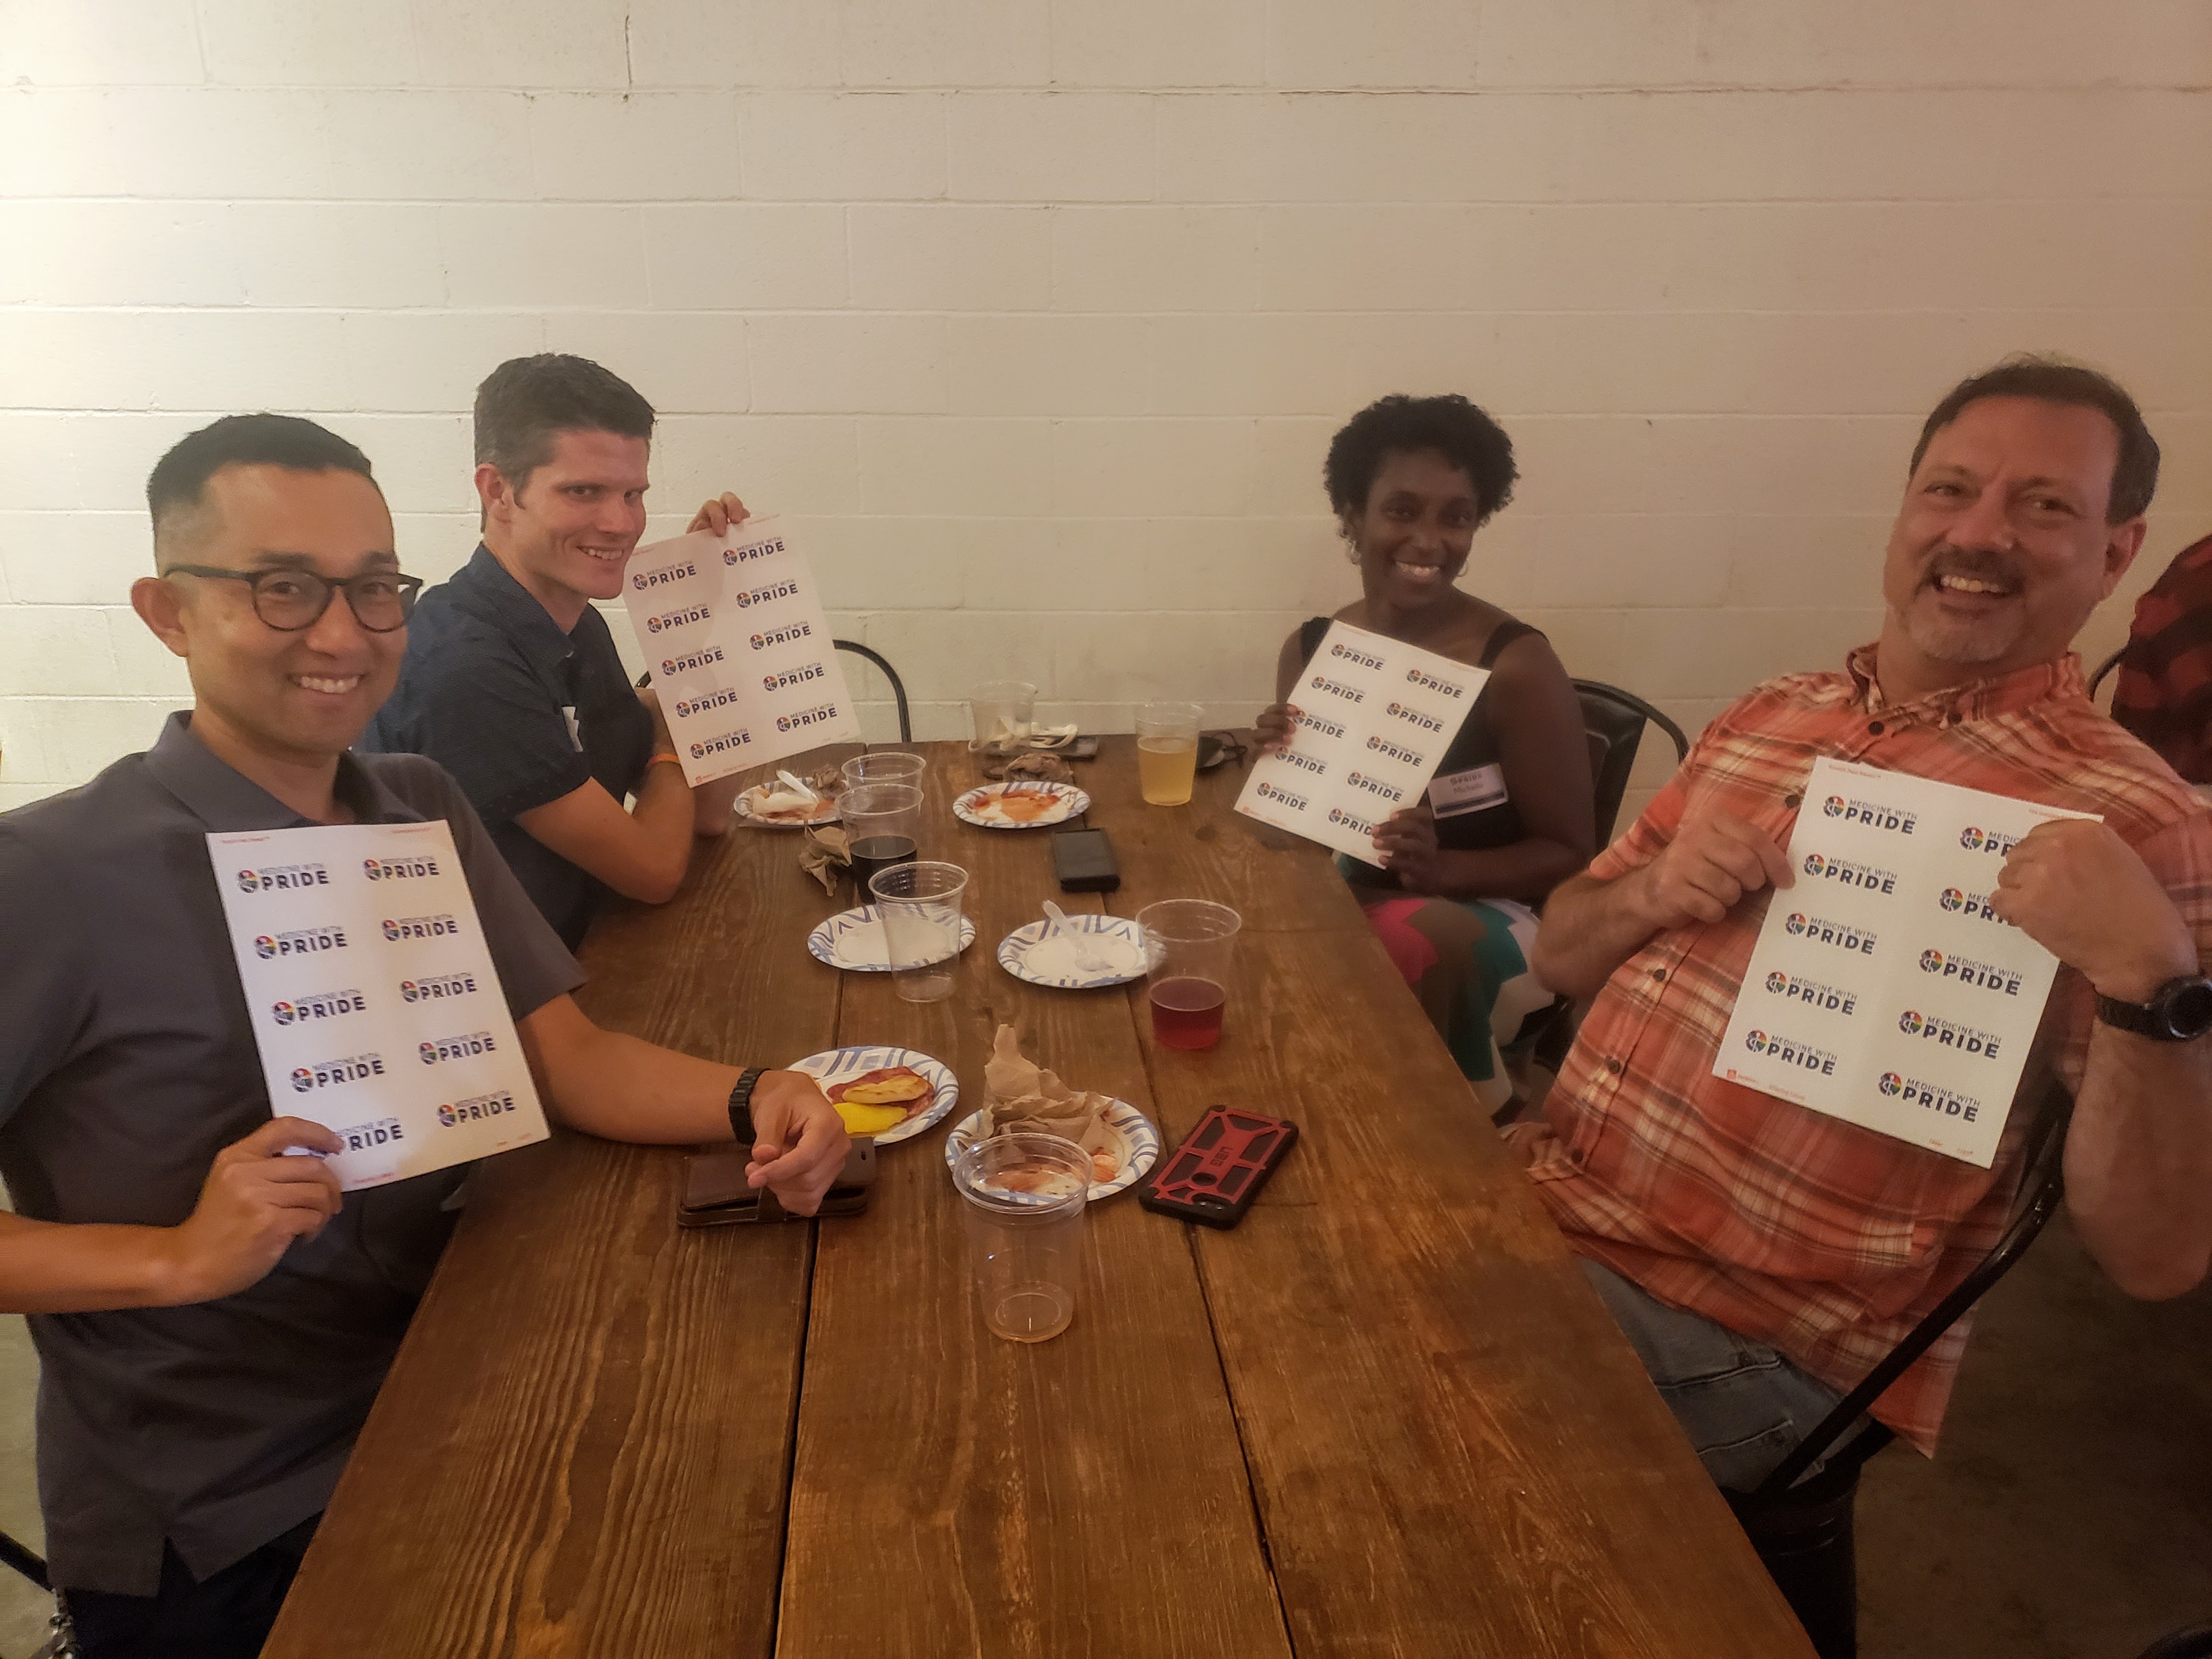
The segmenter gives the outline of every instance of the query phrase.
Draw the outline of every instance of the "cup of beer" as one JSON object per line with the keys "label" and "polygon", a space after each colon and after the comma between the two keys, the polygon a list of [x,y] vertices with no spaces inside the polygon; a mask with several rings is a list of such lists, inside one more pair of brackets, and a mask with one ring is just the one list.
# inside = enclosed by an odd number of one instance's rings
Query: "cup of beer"
{"label": "cup of beer", "polygon": [[1146,703],[1138,711],[1135,720],[1141,795],[1147,804],[1161,805],[1187,805],[1192,798],[1202,709],[1199,704],[1175,702]]}

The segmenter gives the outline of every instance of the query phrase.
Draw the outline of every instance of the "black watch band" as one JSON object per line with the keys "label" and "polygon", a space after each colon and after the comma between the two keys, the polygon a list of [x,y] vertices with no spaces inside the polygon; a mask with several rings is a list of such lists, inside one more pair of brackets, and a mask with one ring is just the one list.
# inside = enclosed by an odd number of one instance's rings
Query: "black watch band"
{"label": "black watch band", "polygon": [[750,1107],[751,1095],[765,1068],[755,1066],[744,1069],[729,1095],[728,1113],[734,1141],[739,1150],[749,1152],[756,1143],[757,1135]]}
{"label": "black watch band", "polygon": [[2096,1016],[2107,1024],[2159,1041],[2188,1042],[2212,1032],[2212,980],[2202,975],[2179,976],[2161,985],[2148,1002],[2138,1004],[2099,995],[2096,1003]]}

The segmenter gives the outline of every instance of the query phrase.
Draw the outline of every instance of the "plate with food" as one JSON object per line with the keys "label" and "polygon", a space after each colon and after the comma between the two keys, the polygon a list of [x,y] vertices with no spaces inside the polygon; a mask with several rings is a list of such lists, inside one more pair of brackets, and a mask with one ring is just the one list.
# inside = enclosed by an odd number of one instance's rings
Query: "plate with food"
{"label": "plate with food", "polygon": [[1159,1154],[1160,1142],[1157,1130],[1136,1108],[1117,1098],[1102,1096],[1097,1114],[1082,1123],[1059,1124],[1027,1117],[996,1121],[1005,1108],[979,1109],[957,1123],[946,1140],[945,1155],[948,1169],[953,1166],[961,1150],[975,1140],[1015,1129],[1053,1133],[1073,1140],[1092,1158],[1093,1177],[1086,1199],[1093,1204],[1131,1188],[1150,1170]]}
{"label": "plate with food", "polygon": [[1088,811],[1091,800],[1085,791],[1071,784],[1039,781],[984,785],[960,795],[954,803],[954,813],[962,822],[979,827],[1009,830],[1058,824]]}
{"label": "plate with food", "polygon": [[780,771],[775,779],[745,790],[737,797],[736,811],[739,819],[763,827],[791,828],[811,827],[836,822],[839,817],[835,791],[822,786],[820,778],[811,781],[800,779],[787,771]]}
{"label": "plate with food", "polygon": [[959,1085],[951,1070],[929,1055],[902,1048],[869,1045],[848,1047],[816,1054],[793,1062],[790,1068],[812,1077],[844,1120],[848,1134],[872,1136],[878,1147],[916,1137],[945,1118],[959,1101]]}
{"label": "plate with food", "polygon": [[[832,967],[850,971],[886,972],[890,970],[888,942],[877,906],[865,905],[833,915],[817,926],[807,937],[807,950],[817,960]],[[976,939],[975,921],[963,915],[960,924],[960,951],[964,951]]]}
{"label": "plate with food", "polygon": [[1043,920],[1015,930],[1001,940],[996,953],[999,964],[1018,980],[1053,988],[1085,989],[1109,988],[1134,981],[1147,972],[1147,960],[1141,931],[1135,921],[1103,915],[1077,914],[1059,921]]}

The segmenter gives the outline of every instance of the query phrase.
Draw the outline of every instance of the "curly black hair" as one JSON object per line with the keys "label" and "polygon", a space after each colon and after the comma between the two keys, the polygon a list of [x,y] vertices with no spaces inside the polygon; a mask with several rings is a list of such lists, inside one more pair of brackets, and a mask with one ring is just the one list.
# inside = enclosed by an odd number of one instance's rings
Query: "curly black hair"
{"label": "curly black hair", "polygon": [[1360,515],[1384,458],[1394,453],[1436,452],[1465,472],[1473,485],[1479,506],[1477,528],[1509,502],[1518,475],[1510,437],[1483,409],[1455,392],[1418,398],[1397,392],[1382,397],[1352,417],[1333,438],[1324,465],[1324,483],[1332,506],[1340,519]]}

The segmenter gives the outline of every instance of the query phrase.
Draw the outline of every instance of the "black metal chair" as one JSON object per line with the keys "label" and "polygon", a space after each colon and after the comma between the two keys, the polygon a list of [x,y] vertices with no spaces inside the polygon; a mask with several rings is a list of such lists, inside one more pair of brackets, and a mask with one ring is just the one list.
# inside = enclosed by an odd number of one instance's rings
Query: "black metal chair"
{"label": "black metal chair", "polygon": [[2139,1659],[2212,1659],[2212,1622],[2170,1633],[2154,1643],[2139,1656]]}
{"label": "black metal chair", "polygon": [[908,702],[902,680],[889,661],[878,653],[864,644],[842,639],[834,639],[833,645],[836,649],[858,655],[875,665],[884,676],[891,689],[896,705],[900,742],[908,745],[913,740]]}
{"label": "black metal chair", "polygon": [[[51,1594],[52,1589],[45,1559],[12,1536],[0,1531],[0,1563],[30,1581],[39,1589]],[[31,1659],[68,1659],[76,1650],[65,1614],[58,1605],[50,1622],[50,1636]]]}
{"label": "black metal chair", "polygon": [[1603,848],[1611,840],[1645,727],[1655,725],[1670,738],[1676,750],[1678,762],[1686,757],[1690,741],[1681,727],[1661,709],[1632,693],[1604,683],[1577,678],[1571,682],[1582,704],[1592,768],[1597,848]]}
{"label": "black metal chair", "polygon": [[[1674,744],[1678,764],[1686,755],[1690,741],[1681,727],[1662,710],[1636,695],[1605,683],[1575,678],[1571,683],[1582,704],[1594,786],[1595,847],[1601,850],[1612,839],[1646,726],[1657,726]],[[1555,1075],[1563,1063],[1578,1024],[1573,999],[1560,997],[1549,1007],[1533,1013],[1510,1048],[1510,1055],[1533,1055],[1535,1063]],[[1518,1103],[1510,1103],[1498,1114],[1498,1121],[1518,1109]]]}
{"label": "black metal chair", "polygon": [[[1856,1583],[1853,1519],[1857,1485],[1864,1463],[1894,1438],[1892,1431],[1865,1415],[1874,1401],[1972,1306],[2023,1255],[2062,1200],[2064,1133],[2073,1103],[2062,1084],[2040,1068],[2019,1097],[2034,1103],[2017,1205],[1996,1247],[1837,1406],[1752,1492],[1723,1491],[1746,1533],[1823,1659],[1854,1659],[1856,1652]],[[1826,1463],[1809,1479],[1799,1479],[1825,1455]]]}
{"label": "black metal chair", "polygon": [[2087,690],[2091,702],[2094,702],[2103,684],[2117,669],[2126,653],[2127,647],[2124,646],[2109,655],[2091,674],[2087,683]]}

